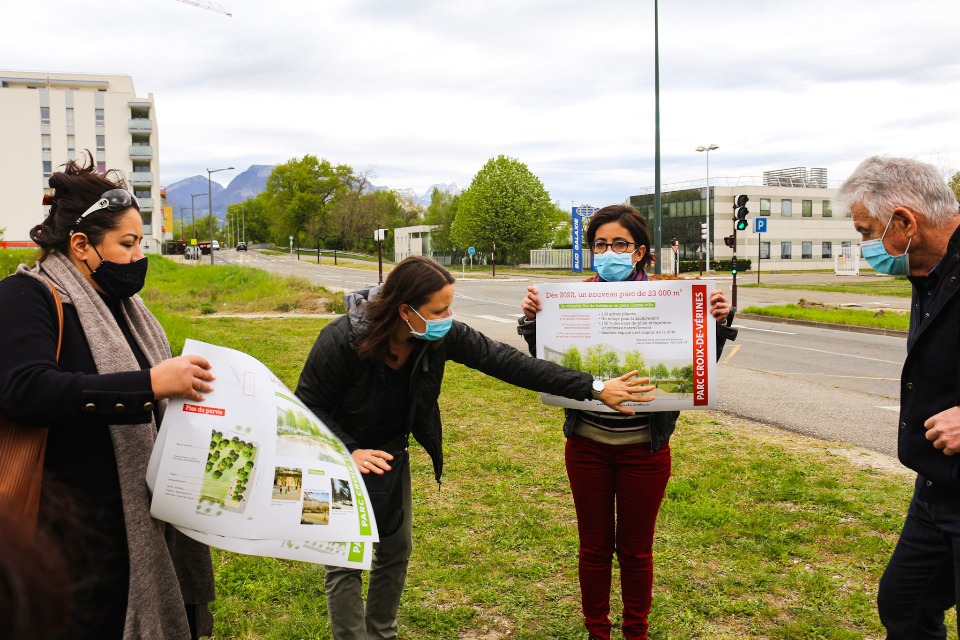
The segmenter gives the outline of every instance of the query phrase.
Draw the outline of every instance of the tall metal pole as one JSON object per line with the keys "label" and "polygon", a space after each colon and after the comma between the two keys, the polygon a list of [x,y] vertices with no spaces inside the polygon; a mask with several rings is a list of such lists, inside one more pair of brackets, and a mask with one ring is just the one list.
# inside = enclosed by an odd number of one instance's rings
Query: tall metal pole
{"label": "tall metal pole", "polygon": [[242,237],[241,241],[245,242],[245,212],[243,204],[241,202],[241,213]]}
{"label": "tall metal pole", "polygon": [[213,221],[212,198],[212,173],[227,170],[232,170],[235,168],[231,166],[232,167],[210,170],[212,169],[205,169],[208,173],[208,195],[209,213],[210,217],[209,222],[210,244],[210,264],[214,265],[213,238]]}
{"label": "tall metal pole", "polygon": [[662,271],[662,263],[660,254],[661,236],[661,185],[660,162],[660,124],[659,101],[659,56],[658,33],[658,0],[654,0],[655,12],[655,185],[653,250],[655,254],[655,273],[659,275]]}
{"label": "tall metal pole", "polygon": [[207,193],[201,193],[197,194],[191,194],[191,205],[192,227],[193,239],[196,239],[197,235],[196,235],[195,212],[195,202],[194,198],[204,195],[207,195]]}
{"label": "tall metal pole", "polygon": [[706,270],[709,274],[710,268],[710,226],[710,195],[709,172],[709,153],[713,144],[706,148],[706,204],[705,219],[707,223],[706,231],[705,248],[706,256],[705,260],[706,266]]}

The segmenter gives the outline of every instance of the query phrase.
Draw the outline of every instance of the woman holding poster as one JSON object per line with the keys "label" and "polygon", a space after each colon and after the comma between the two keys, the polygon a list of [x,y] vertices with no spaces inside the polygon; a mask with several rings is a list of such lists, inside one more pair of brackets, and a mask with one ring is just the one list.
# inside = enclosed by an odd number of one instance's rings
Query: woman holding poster
{"label": "woman holding poster", "polygon": [[361,595],[362,571],[325,565],[325,587],[333,638],[339,640],[397,637],[397,614],[412,547],[411,494],[407,447],[411,433],[432,458],[436,478],[439,483],[443,467],[442,432],[438,402],[445,364],[450,359],[517,386],[577,399],[596,397],[611,407],[632,415],[632,410],[617,407],[623,401],[642,401],[653,387],[644,386],[630,374],[609,381],[600,396],[593,396],[591,375],[531,357],[507,345],[494,341],[453,318],[454,278],[445,268],[428,259],[415,255],[396,265],[383,285],[344,295],[349,312],[322,329],[299,378],[296,395],[340,438],[361,470],[374,508],[380,537],[373,559],[365,604]]}
{"label": "woman holding poster", "polygon": [[[656,519],[672,469],[668,442],[680,413],[674,411],[626,415],[567,409],[564,425],[566,466],[577,513],[579,540],[579,575],[583,611],[590,638],[609,640],[612,625],[609,618],[612,560],[615,549],[620,566],[623,607],[622,633],[627,640],[647,639],[647,621],[652,599],[652,546]],[[647,281],[644,268],[652,260],[647,223],[638,211],[626,205],[612,205],[599,210],[589,222],[587,240],[594,254],[595,282]],[[732,321],[730,301],[718,289],[710,294],[711,313],[717,322],[717,358],[726,339],[735,339],[737,332],[722,323]],[[536,336],[536,313],[542,309],[536,288],[531,286],[521,305],[523,311],[519,331],[535,354]],[[610,381],[595,381],[597,392]]]}
{"label": "woman holding poster", "polygon": [[[19,266],[0,286],[0,411],[23,427],[47,431],[39,525],[62,534],[60,550],[69,564],[72,607],[61,637],[79,639],[158,638],[184,640],[212,634],[213,619],[207,604],[215,599],[210,550],[151,517],[145,473],[167,397],[202,399],[213,377],[205,360],[196,356],[172,357],[164,330],[136,294],[144,285],[148,262],[141,250],[143,227],[138,201],[115,172],[99,173],[92,157],[86,167],[72,160],[48,179],[54,193],[43,198],[50,212],[29,234],[41,251],[36,267]],[[72,523],[73,511],[79,526],[63,529],[63,522]]]}

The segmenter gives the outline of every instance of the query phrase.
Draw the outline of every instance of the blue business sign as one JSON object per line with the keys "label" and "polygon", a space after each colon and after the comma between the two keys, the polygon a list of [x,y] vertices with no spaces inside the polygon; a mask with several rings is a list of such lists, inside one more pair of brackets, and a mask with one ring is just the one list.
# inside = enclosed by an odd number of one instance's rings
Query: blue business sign
{"label": "blue business sign", "polygon": [[755,227],[754,231],[757,233],[767,232],[767,218],[761,217],[754,218],[755,223]]}
{"label": "blue business sign", "polygon": [[581,273],[583,269],[582,260],[582,222],[583,218],[588,218],[595,214],[599,209],[595,207],[585,205],[572,208],[572,231],[571,235],[572,245],[572,271],[576,273]]}

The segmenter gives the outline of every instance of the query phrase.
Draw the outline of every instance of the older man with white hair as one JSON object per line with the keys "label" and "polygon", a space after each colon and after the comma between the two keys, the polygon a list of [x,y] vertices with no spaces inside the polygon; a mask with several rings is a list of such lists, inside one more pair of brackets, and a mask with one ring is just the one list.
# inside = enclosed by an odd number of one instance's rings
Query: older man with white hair
{"label": "older man with white hair", "polygon": [[878,610],[890,640],[946,639],[944,613],[960,599],[960,455],[960,393],[960,205],[937,168],[911,159],[874,157],[864,160],[842,185],[834,202],[841,211],[851,210],[855,227],[862,236],[862,253],[867,262],[879,273],[908,276],[913,286],[912,309],[906,357],[901,376],[898,454],[902,464],[917,472],[915,488],[899,541],[879,583]]}

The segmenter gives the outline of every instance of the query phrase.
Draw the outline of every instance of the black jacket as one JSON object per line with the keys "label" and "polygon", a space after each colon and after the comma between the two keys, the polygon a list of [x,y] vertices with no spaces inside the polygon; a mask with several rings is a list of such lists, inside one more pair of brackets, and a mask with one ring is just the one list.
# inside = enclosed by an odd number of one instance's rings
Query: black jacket
{"label": "black jacket", "polygon": [[[455,320],[445,338],[436,342],[419,341],[410,357],[413,361],[410,384],[411,400],[408,420],[409,430],[431,457],[438,483],[443,470],[442,427],[438,403],[445,363],[452,360],[517,386],[575,399],[591,398],[592,376],[531,357],[509,345],[494,341],[468,326]],[[350,451],[384,444],[377,418],[383,391],[385,365],[358,358],[354,344],[366,327],[363,321],[363,302],[376,298],[380,288],[376,287],[347,294],[348,314],[334,320],[321,331],[309,355],[299,379],[295,394],[343,441]]]}
{"label": "black jacket", "polygon": [[[666,445],[675,429],[679,411],[662,411],[649,413],[651,445],[651,451],[656,452]],[[717,323],[716,328],[716,356],[718,361],[727,340],[735,340],[739,331],[728,326],[733,320],[736,310],[732,308],[728,316],[726,325]],[[527,342],[529,350],[532,355],[536,355],[536,323],[525,322],[521,316],[518,332]],[[565,418],[563,426],[564,437],[570,438],[577,418],[578,410],[572,409],[565,409]]]}
{"label": "black jacket", "polygon": [[[958,405],[960,401],[960,226],[951,237],[945,256],[928,277],[910,277],[913,286],[912,313],[907,345],[907,356],[902,370],[900,394],[901,398],[898,445],[898,457],[904,465],[918,472],[917,485],[921,499],[933,502],[953,502],[956,506],[960,487],[960,456],[947,456],[926,439],[924,422],[933,415]],[[928,297],[925,306],[922,297]]]}

